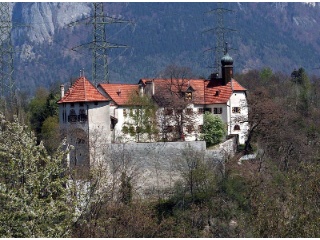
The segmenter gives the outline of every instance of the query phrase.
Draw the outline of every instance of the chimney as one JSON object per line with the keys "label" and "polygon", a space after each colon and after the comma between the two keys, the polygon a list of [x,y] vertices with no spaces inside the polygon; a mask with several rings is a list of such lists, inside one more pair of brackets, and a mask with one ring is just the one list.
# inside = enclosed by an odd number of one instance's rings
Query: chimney
{"label": "chimney", "polygon": [[60,85],[60,88],[61,98],[65,97],[64,96],[64,85],[62,85],[64,84]]}
{"label": "chimney", "polygon": [[145,95],[144,94],[143,84],[141,82],[139,85],[139,95],[141,96]]}
{"label": "chimney", "polygon": [[210,76],[210,80],[213,80],[218,79],[219,75],[219,73],[215,72],[216,73],[212,73]]}
{"label": "chimney", "polygon": [[152,97],[155,93],[155,88],[154,79],[152,79]]}

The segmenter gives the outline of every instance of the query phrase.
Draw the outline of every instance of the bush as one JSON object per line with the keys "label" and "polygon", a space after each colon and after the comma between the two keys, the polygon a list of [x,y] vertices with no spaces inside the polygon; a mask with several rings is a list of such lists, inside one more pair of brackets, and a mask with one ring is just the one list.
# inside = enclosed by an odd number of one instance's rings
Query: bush
{"label": "bush", "polygon": [[200,139],[206,141],[206,143],[207,147],[220,143],[225,136],[226,134],[226,128],[221,118],[210,113],[206,112],[204,116],[203,122],[204,121],[202,133]]}

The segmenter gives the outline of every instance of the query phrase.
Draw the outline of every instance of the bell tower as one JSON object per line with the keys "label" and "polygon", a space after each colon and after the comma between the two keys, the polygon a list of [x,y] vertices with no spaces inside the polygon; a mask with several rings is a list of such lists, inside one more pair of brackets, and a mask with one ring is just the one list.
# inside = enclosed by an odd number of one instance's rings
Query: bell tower
{"label": "bell tower", "polygon": [[233,61],[232,57],[228,54],[228,50],[227,41],[225,44],[224,56],[221,58],[222,72],[222,81],[223,85],[225,85],[229,82],[230,82],[233,77]]}

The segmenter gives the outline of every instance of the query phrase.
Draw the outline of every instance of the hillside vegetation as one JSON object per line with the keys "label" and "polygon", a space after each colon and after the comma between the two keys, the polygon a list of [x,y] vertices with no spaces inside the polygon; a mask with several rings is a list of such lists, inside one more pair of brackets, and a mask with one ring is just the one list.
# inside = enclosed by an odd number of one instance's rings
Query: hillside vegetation
{"label": "hillside vegetation", "polygon": [[[317,237],[320,233],[320,208],[319,204],[320,194],[319,184],[320,180],[319,152],[320,136],[319,123],[320,90],[319,77],[309,76],[303,68],[293,71],[290,75],[274,72],[268,68],[260,70],[252,70],[245,74],[238,74],[236,78],[248,91],[250,131],[247,144],[241,147],[235,158],[227,160],[225,172],[222,176],[215,175],[205,163],[198,159],[196,154],[186,154],[185,158],[192,161],[192,167],[181,173],[183,177],[165,196],[159,194],[157,198],[134,199],[134,181],[123,173],[119,191],[112,187],[102,192],[92,190],[87,206],[74,200],[65,205],[61,202],[67,194],[61,187],[67,176],[71,177],[74,175],[54,175],[55,184],[39,185],[39,196],[33,192],[31,196],[48,209],[47,214],[34,205],[34,210],[27,208],[26,202],[16,194],[13,210],[1,209],[7,214],[0,219],[4,223],[10,218],[10,227],[1,229],[11,236],[23,236],[23,229],[14,227],[24,217],[30,219],[41,219],[45,216],[46,222],[28,221],[31,236],[43,236],[45,230],[56,224],[63,224],[67,229],[56,228],[52,230],[53,236],[88,237]],[[55,94],[42,89],[37,91],[36,95],[29,104],[16,106],[12,112],[18,115],[19,121],[27,124],[36,132],[38,141],[43,141],[51,156],[62,156],[56,141],[53,141],[57,125],[54,120],[56,116]],[[26,131],[17,126],[17,119],[13,126],[20,130],[21,139],[7,131],[11,125],[3,120],[1,127],[1,134],[6,133],[6,138],[13,140],[1,142],[1,162],[17,159],[19,155],[6,155],[8,143],[14,146],[27,137],[21,132]],[[12,193],[28,195],[31,185],[31,179],[26,186],[20,174],[25,172],[22,167],[21,172],[12,170],[11,165],[3,164],[2,171],[17,175],[17,188],[11,188]],[[28,156],[30,160],[39,155],[22,155],[27,151],[47,156],[43,146],[37,148],[32,141],[27,150],[22,147],[15,150],[22,156]],[[244,161],[238,165],[238,158],[245,152],[258,152],[256,160]],[[11,182],[2,181],[7,176],[1,175],[2,193],[0,200],[5,202],[9,199],[4,187]],[[104,183],[100,175],[92,169],[91,180],[94,186]],[[51,166],[56,172],[65,171],[60,161]],[[76,205],[79,213],[72,219],[68,217]],[[42,179],[45,175],[36,173],[37,169],[32,168],[32,174]],[[40,171],[47,165],[41,157],[40,162],[34,161],[41,166]],[[61,195],[52,195],[55,185]],[[8,208],[9,204],[1,204],[2,208]],[[48,194],[46,186],[51,186]],[[10,118],[9,110],[6,118]]]}

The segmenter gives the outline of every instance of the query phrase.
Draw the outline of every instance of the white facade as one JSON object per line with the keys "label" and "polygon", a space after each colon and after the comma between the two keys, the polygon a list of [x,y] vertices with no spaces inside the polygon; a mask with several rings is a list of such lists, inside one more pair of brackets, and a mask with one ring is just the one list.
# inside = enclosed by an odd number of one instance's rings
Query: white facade
{"label": "white facade", "polygon": [[[89,149],[96,151],[98,144],[111,142],[110,125],[110,111],[109,102],[77,102],[73,103],[61,103],[59,106],[59,120],[61,132],[67,139],[68,143],[74,146],[74,148],[70,153],[70,164],[74,166],[86,165],[90,164],[90,156],[97,153],[95,152],[89,152]],[[93,149],[92,145],[96,146]]]}
{"label": "white facade", "polygon": [[246,94],[245,92],[234,92],[231,96],[229,101],[227,105],[228,110],[228,134],[235,134],[239,135],[239,142],[240,144],[244,144],[246,140],[248,129],[248,107],[247,103]]}
{"label": "white facade", "polygon": [[[198,113],[201,112],[210,111],[213,115],[218,116],[226,123],[228,135],[239,135],[239,144],[244,144],[246,139],[248,128],[248,110],[247,105],[246,94],[242,92],[237,92],[232,94],[227,104],[196,105],[191,104],[187,107],[192,109],[194,118],[193,123],[193,131],[189,134],[187,128],[188,124],[185,124],[184,129],[184,136],[186,141],[194,141],[200,139],[201,131],[201,127],[203,124],[203,113]],[[114,129],[112,142],[132,142],[136,139],[128,134],[124,134],[122,130],[123,127],[126,122],[130,122],[130,117],[129,115],[130,107],[118,106],[120,107],[113,106],[111,112],[114,112],[114,116],[118,121]],[[158,122],[161,123],[162,122],[161,117],[163,117],[163,109],[160,108],[157,112],[158,118]],[[149,142],[149,140],[146,136],[142,136],[141,141]],[[161,126],[158,128],[161,129]]]}

